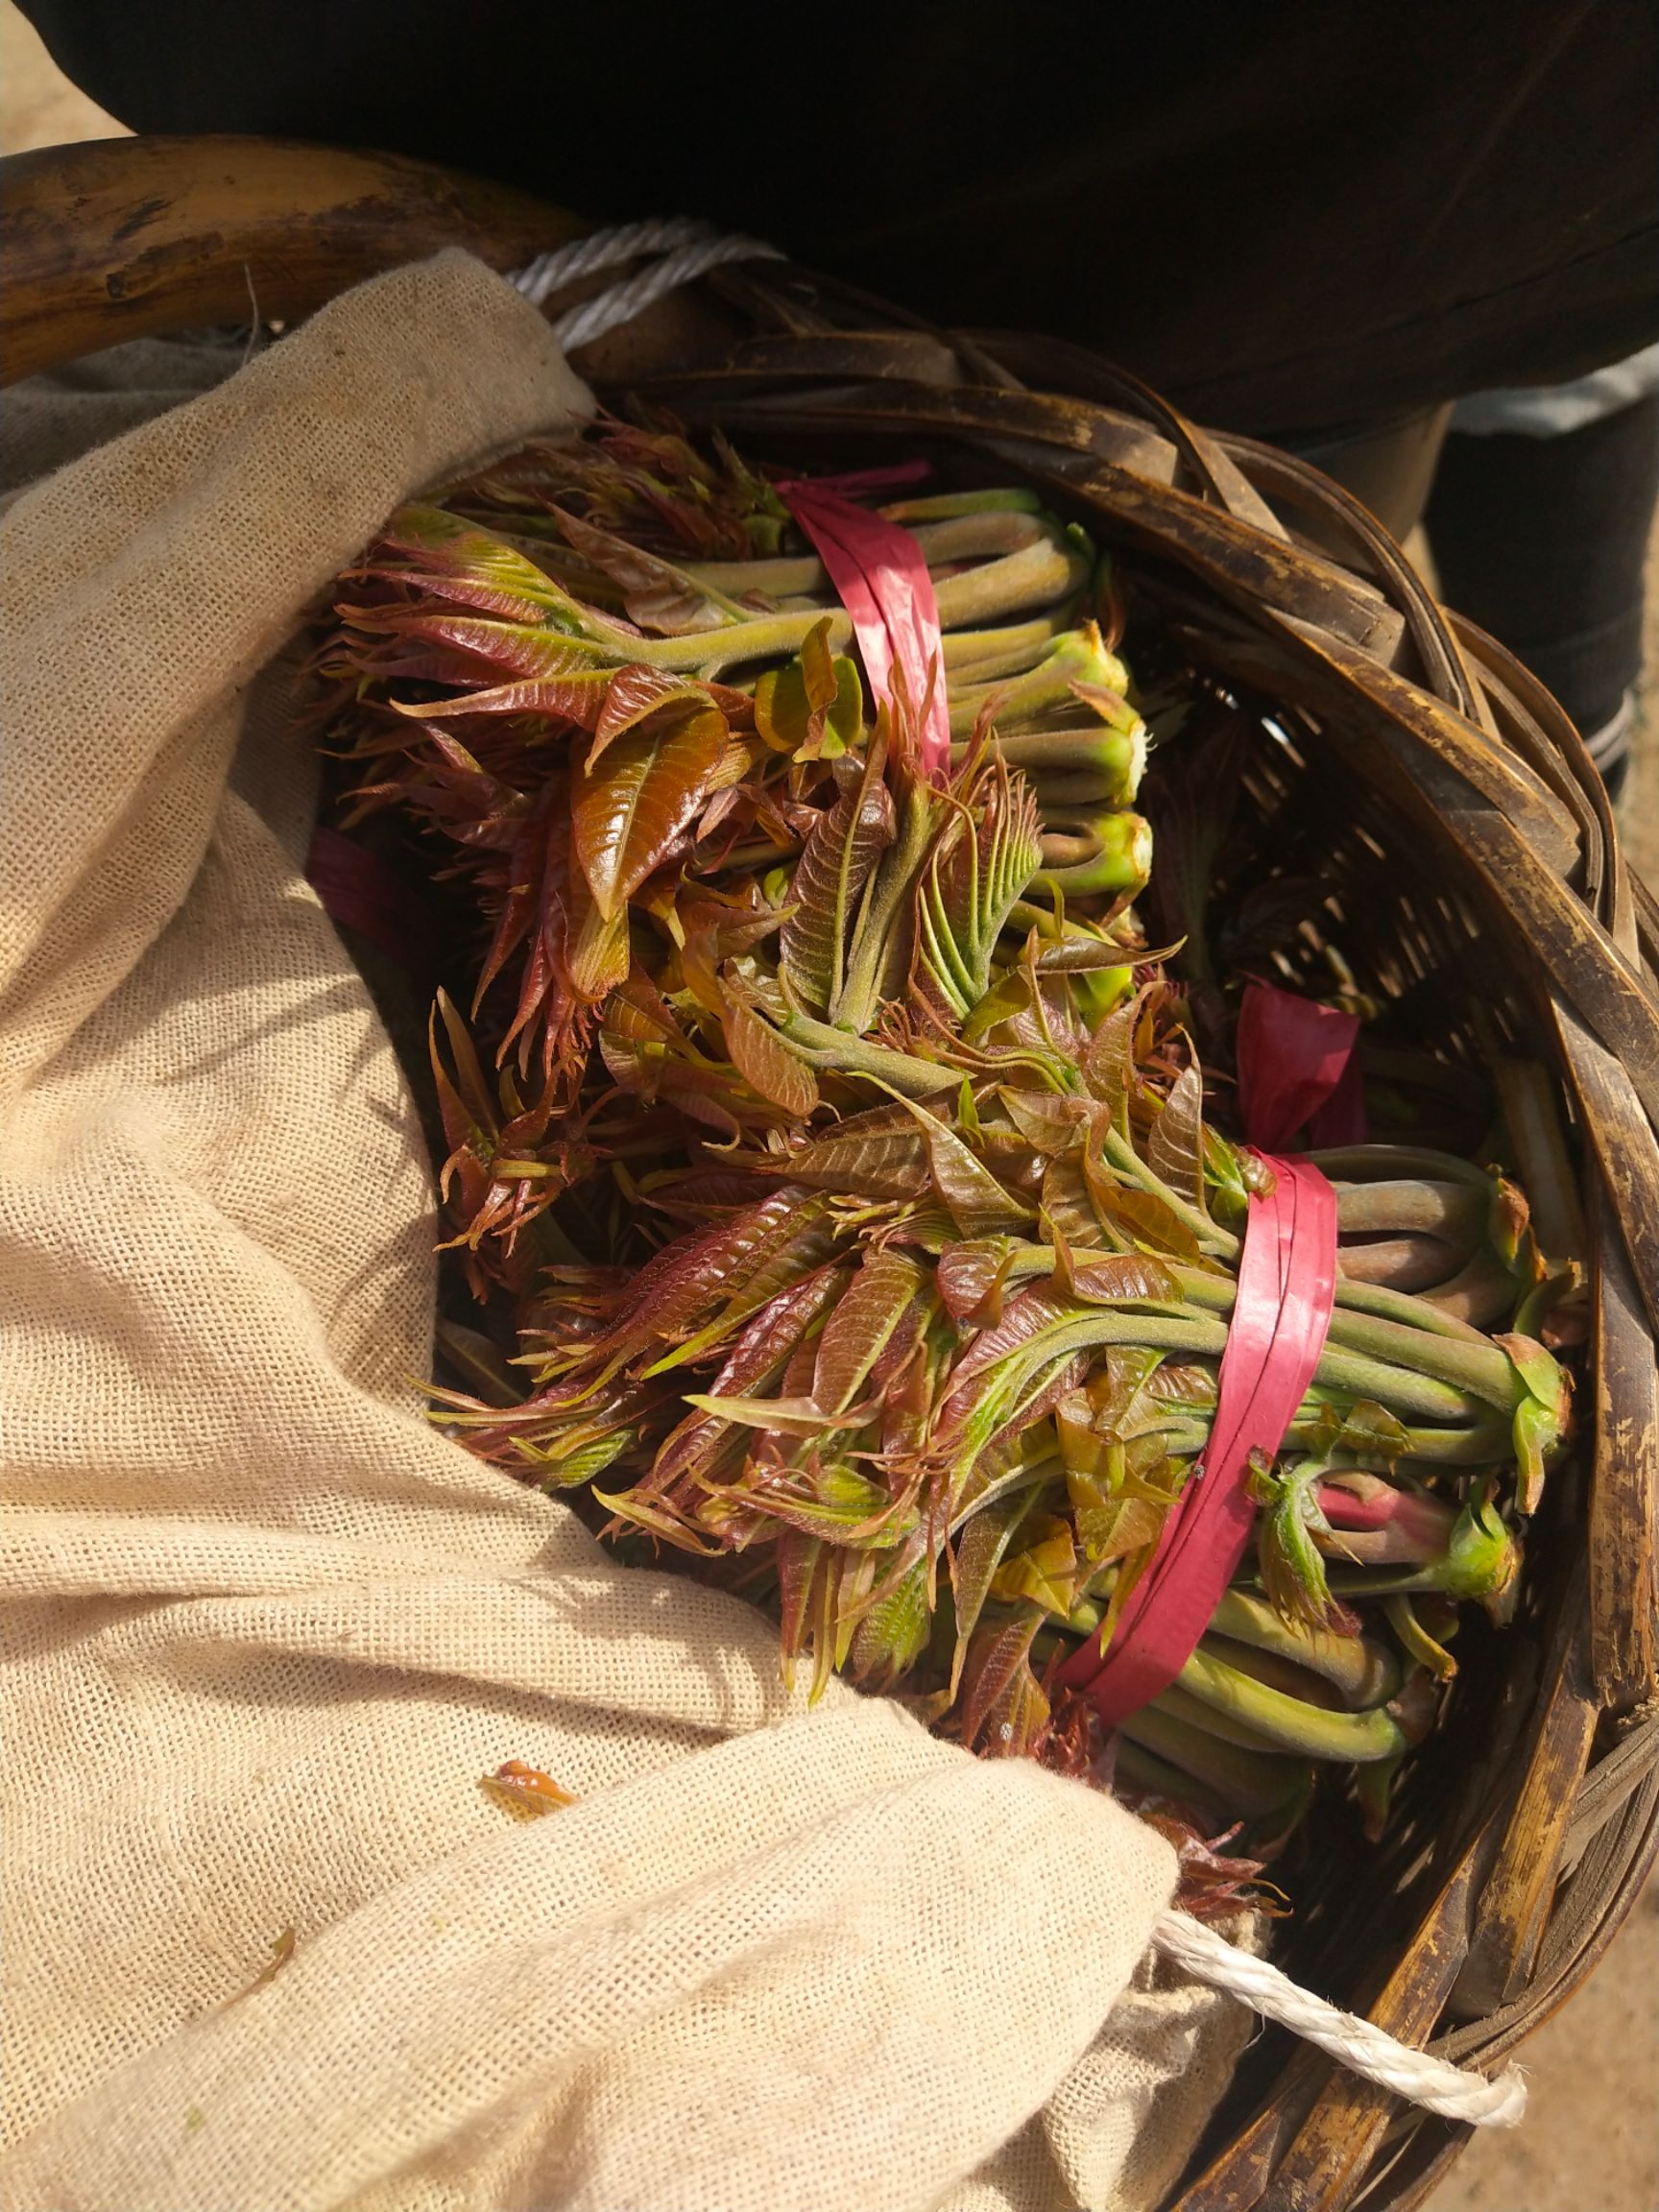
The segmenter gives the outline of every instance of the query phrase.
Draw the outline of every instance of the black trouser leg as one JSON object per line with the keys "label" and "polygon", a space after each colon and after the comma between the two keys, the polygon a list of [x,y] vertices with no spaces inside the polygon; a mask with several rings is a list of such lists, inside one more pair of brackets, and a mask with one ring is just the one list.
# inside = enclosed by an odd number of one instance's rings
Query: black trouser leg
{"label": "black trouser leg", "polygon": [[1644,565],[1659,491],[1659,397],[1658,393],[1581,429],[1551,437],[1452,434],[1446,444],[1426,517],[1445,600],[1509,646],[1556,696],[1583,733],[1612,789],[1623,781],[1634,719],[1631,696],[1641,669]]}

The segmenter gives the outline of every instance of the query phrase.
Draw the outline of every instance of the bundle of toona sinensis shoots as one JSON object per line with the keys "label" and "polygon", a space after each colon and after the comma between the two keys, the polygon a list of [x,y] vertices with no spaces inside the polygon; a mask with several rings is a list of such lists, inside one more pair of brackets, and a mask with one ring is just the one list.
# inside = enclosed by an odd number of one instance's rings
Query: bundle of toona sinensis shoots
{"label": "bundle of toona sinensis shoots", "polygon": [[1322,1766],[1351,1776],[1374,1830],[1402,1760],[1434,1720],[1461,1607],[1506,1619],[1518,1591],[1519,1533],[1567,1430],[1567,1379],[1547,1345],[1570,1334],[1577,1269],[1539,1252],[1522,1192],[1500,1172],[1445,1154],[1375,1145],[1312,1156],[1337,1189],[1335,1310],[1319,1365],[1276,1455],[1252,1461],[1256,1543],[1178,1680],[1103,1741],[1091,1705],[1057,1680],[1072,1650],[1104,1641],[1209,1445],[1248,1207],[1273,1171],[1212,1124],[1175,984],[1140,935],[1133,908],[1152,857],[1135,801],[1147,743],[1117,649],[1123,603],[1109,562],[1019,491],[906,500],[881,510],[915,532],[936,582],[953,744],[948,772],[923,767],[921,700],[871,710],[848,619],[775,491],[724,447],[701,454],[671,426],[604,423],[576,447],[535,446],[394,522],[349,579],[324,658],[358,815],[395,809],[478,918],[467,1015],[440,992],[432,1030],[446,1206],[485,1326],[444,1332],[468,1388],[434,1388],[438,1416],[482,1456],[551,1488],[586,1487],[619,1541],[672,1553],[777,1615],[784,1662],[903,1695],[934,1724],[987,1754],[1032,1754],[1266,1856],[1295,1826]]}

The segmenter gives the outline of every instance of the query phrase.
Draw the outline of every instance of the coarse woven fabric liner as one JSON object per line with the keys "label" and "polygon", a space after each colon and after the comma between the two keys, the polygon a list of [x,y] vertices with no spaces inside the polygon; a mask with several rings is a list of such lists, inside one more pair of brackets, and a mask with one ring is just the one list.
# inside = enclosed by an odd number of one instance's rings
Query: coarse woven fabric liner
{"label": "coarse woven fabric liner", "polygon": [[[12,485],[65,461],[9,506],[0,629],[0,1481],[5,1547],[0,1945],[6,2009],[0,2203],[23,2212],[325,2212],[325,2208],[1029,2212],[1152,2205],[1177,2174],[1253,2022],[1146,1952],[1175,1873],[1167,1844],[1104,1797],[1021,1762],[986,1765],[931,1739],[897,1706],[834,1686],[815,1711],[781,1694],[771,1624],[686,1580],[619,1568],[562,1504],[482,1467],[422,1422],[437,1228],[417,1116],[370,998],[301,873],[316,797],[301,627],[305,609],[398,501],[532,432],[576,423],[590,404],[535,309],[479,265],[454,252],[367,284],[253,360],[149,344],[23,389],[0,449]],[[523,1826],[488,1801],[476,1778],[515,1756],[546,1769],[581,1802]],[[252,1987],[287,1928],[291,1960]]]}

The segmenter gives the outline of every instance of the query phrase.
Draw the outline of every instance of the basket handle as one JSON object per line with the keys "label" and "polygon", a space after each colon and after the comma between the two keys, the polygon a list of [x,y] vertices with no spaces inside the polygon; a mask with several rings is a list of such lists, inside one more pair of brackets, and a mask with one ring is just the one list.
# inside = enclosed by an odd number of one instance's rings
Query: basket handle
{"label": "basket handle", "polygon": [[459,243],[497,269],[511,269],[588,229],[581,218],[531,195],[430,163],[394,156],[260,137],[156,135],[86,142],[12,156],[0,162],[0,382],[6,383],[129,339],[203,325],[303,318],[347,287],[379,271]]}

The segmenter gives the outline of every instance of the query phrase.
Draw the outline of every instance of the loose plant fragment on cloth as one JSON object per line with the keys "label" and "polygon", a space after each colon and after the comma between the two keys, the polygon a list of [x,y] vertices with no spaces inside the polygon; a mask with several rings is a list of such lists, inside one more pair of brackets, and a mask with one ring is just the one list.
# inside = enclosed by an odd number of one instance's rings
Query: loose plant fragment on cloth
{"label": "loose plant fragment on cloth", "polygon": [[[938,603],[950,765],[924,767],[925,709],[900,672],[878,711],[853,627],[778,492],[722,443],[699,451],[670,422],[604,422],[575,446],[534,445],[393,521],[347,579],[322,659],[353,823],[391,816],[414,837],[460,924],[458,961],[431,1014],[432,1061],[451,1247],[484,1310],[479,1328],[445,1320],[452,1377],[433,1391],[435,1417],[490,1462],[571,1496],[629,1551],[670,1557],[772,1611],[786,1672],[900,1695],[935,1727],[988,1755],[1029,1755],[1119,1791],[1183,1840],[1185,1891],[1234,1911],[1333,1772],[1377,1833],[1398,1770],[1434,1722],[1468,1608],[1502,1625],[1517,1603],[1522,1532],[1569,1433],[1566,1370],[1583,1290],[1573,1252],[1540,1253],[1525,1196],[1500,1166],[1427,1145],[1358,1144],[1310,1155],[1336,1189],[1337,1277],[1329,1338],[1284,1436],[1250,1464],[1254,1543],[1178,1678],[1106,1737],[1089,1698],[1060,1678],[1072,1653],[1107,1647],[1177,1504],[1204,1476],[1249,1211],[1274,1170],[1225,1134],[1226,1082],[1207,1088],[1195,1036],[1232,1051],[1243,969],[1206,934],[1205,900],[1239,781],[1237,703],[1162,671],[1146,715],[1171,742],[1154,901],[1182,945],[1152,950],[1136,909],[1153,863],[1139,797],[1148,733],[1118,647],[1130,596],[1109,560],[1021,489],[952,492],[882,507],[922,547]],[[514,1763],[485,1786],[520,1809],[548,1810],[564,1793]],[[1251,908],[1250,959],[1279,942],[1293,905],[1284,885]],[[1366,1009],[1339,987],[1347,1036]]]}
{"label": "loose plant fragment on cloth", "polygon": [[479,1780],[479,1786],[493,1801],[519,1819],[537,1818],[567,1807],[577,1801],[542,1771],[514,1758]]}
{"label": "loose plant fragment on cloth", "polygon": [[270,1956],[250,1983],[227,2002],[224,2010],[246,2001],[270,1984],[291,1962],[297,1951],[297,1930],[288,1925],[268,1945]]}

